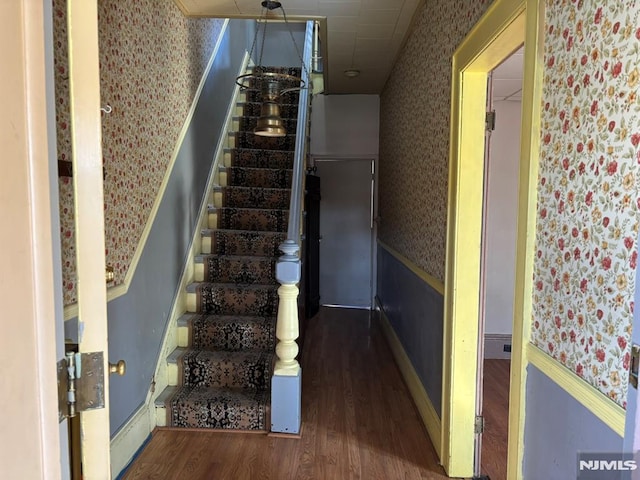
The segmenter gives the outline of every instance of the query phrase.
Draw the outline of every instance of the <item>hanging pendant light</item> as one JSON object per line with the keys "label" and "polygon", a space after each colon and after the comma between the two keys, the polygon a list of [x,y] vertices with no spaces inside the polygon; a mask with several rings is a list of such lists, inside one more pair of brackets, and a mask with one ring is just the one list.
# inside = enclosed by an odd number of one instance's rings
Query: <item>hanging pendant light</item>
{"label": "hanging pendant light", "polygon": [[301,63],[302,67],[306,70],[301,54],[281,3],[277,1],[266,0],[261,3],[263,8],[253,41],[250,53],[252,59],[262,25],[262,38],[259,56],[256,64],[250,71],[236,78],[236,82],[243,91],[260,91],[261,111],[260,116],[254,129],[254,134],[269,137],[284,137],[287,132],[280,114],[280,105],[281,97],[287,93],[305,88],[302,78],[290,74],[274,72],[268,72],[261,62],[265,45],[267,25],[267,14],[272,11],[278,9],[282,10],[282,16],[291,36],[292,41]]}

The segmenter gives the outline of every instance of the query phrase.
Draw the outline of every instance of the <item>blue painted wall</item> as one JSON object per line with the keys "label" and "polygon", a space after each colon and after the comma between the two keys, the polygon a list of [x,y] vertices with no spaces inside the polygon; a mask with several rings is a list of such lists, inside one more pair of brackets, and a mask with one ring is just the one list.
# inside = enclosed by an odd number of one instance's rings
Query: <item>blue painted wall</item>
{"label": "blue painted wall", "polygon": [[548,377],[534,366],[529,364],[527,373],[526,400],[526,410],[523,469],[524,479],[566,480],[575,479],[577,475],[577,452],[623,452],[623,439]]}
{"label": "blue painted wall", "polygon": [[[304,46],[306,23],[289,23],[290,31],[284,23],[269,23],[267,27],[267,35],[265,41],[265,46],[262,53],[262,66],[269,66],[294,67],[301,67],[301,57]],[[255,63],[258,63],[261,47],[261,43],[263,28],[260,26],[259,39],[253,53],[252,58]],[[300,53],[298,53],[291,39],[292,33]],[[251,50],[251,42],[247,48]]]}
{"label": "blue painted wall", "polygon": [[443,365],[442,358],[443,328],[443,296],[420,278],[395,257],[378,244],[377,249],[377,296],[382,307],[412,363],[438,415],[441,416],[442,374]]}

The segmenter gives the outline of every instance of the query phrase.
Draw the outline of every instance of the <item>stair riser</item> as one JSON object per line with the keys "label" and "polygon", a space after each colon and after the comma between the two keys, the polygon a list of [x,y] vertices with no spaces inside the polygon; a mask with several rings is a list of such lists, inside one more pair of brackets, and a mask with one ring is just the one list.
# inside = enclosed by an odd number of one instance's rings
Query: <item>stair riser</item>
{"label": "stair riser", "polygon": [[[282,210],[257,210],[232,209],[224,208],[217,211],[216,218],[210,218],[210,228],[253,231],[284,232],[287,230],[288,218],[288,211]],[[211,220],[213,220],[215,226],[211,225]]]}
{"label": "stair riser", "polygon": [[[292,170],[264,169],[250,169],[239,167],[233,167],[226,170],[227,178],[227,186],[232,187],[234,186],[270,189],[290,189],[292,182]],[[251,208],[258,208],[256,205]]]}
{"label": "stair riser", "polygon": [[260,149],[268,150],[293,151],[295,148],[295,132],[286,132],[289,134],[282,137],[267,137],[256,135],[252,132],[242,132],[235,134],[235,148]]}
{"label": "stair riser", "polygon": [[214,282],[241,284],[276,284],[275,275],[275,260],[237,258],[227,258],[209,257],[205,259],[204,268],[204,281],[209,282]]}
{"label": "stair riser", "polygon": [[241,401],[228,395],[216,395],[212,397],[196,393],[185,392],[167,403],[172,407],[164,423],[171,427],[246,430],[265,430],[269,427],[270,417],[270,410],[269,406],[270,400],[268,392],[257,392]]}
{"label": "stair riser", "polygon": [[211,236],[205,237],[210,248],[209,253],[221,255],[269,256],[279,256],[283,253],[279,250],[279,246],[286,240],[286,233],[274,234],[265,232],[261,233],[257,232],[233,232],[217,231]]}
{"label": "stair riser", "polygon": [[233,290],[227,290],[208,284],[202,284],[198,289],[197,295],[196,310],[197,313],[206,313],[220,315],[241,315],[271,317],[275,316],[277,311],[277,293],[275,288],[271,290],[263,289],[252,289],[243,291],[239,289]]}
{"label": "stair riser", "polygon": [[290,202],[290,190],[284,189],[256,189],[228,187],[214,193],[214,204],[216,208],[221,208],[224,206],[231,208],[250,208],[273,209],[288,209]]}
{"label": "stair riser", "polygon": [[183,359],[180,371],[182,383],[186,386],[213,387],[244,388],[252,388],[258,390],[269,390],[271,375],[271,357],[264,355],[255,362],[249,361],[237,362],[224,359],[216,359],[200,354],[187,354]]}
{"label": "stair riser", "polygon": [[294,162],[292,152],[255,150],[249,149],[237,149],[230,152],[225,162],[225,166],[231,166],[255,168],[265,168],[292,169]]}
{"label": "stair riser", "polygon": [[195,320],[201,324],[193,331],[190,348],[206,350],[234,351],[249,350],[265,350],[271,352],[275,351],[276,338],[275,333],[275,319],[259,319],[253,322],[242,320],[236,322],[230,321]]}

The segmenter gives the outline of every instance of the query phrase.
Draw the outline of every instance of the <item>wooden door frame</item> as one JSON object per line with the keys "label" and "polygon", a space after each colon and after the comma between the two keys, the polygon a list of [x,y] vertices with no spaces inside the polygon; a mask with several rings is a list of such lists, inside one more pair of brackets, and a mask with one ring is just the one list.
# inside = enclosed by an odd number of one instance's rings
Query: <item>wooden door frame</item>
{"label": "wooden door frame", "polygon": [[508,465],[507,479],[521,479],[525,417],[526,345],[529,339],[531,311],[532,273],[535,236],[536,185],[538,168],[540,103],[542,88],[542,66],[544,15],[544,3],[533,0],[495,0],[453,55],[452,96],[444,317],[442,425],[442,450],[441,461],[448,475],[455,477],[472,477],[474,470],[474,436],[479,310],[478,304],[480,271],[484,164],[484,130],[487,74],[497,66],[524,42],[525,46],[519,177],[519,199],[517,227],[516,270],[510,389]]}

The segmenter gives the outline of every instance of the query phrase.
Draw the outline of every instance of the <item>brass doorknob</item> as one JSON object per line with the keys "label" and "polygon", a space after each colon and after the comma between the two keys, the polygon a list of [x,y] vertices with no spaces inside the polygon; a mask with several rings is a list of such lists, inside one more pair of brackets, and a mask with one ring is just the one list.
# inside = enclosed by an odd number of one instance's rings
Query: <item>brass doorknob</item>
{"label": "brass doorknob", "polygon": [[109,373],[112,374],[117,374],[120,376],[124,376],[126,372],[126,364],[124,360],[120,360],[115,364],[109,363]]}
{"label": "brass doorknob", "polygon": [[106,283],[110,283],[114,282],[115,279],[114,268],[112,265],[107,265],[105,275]]}

